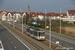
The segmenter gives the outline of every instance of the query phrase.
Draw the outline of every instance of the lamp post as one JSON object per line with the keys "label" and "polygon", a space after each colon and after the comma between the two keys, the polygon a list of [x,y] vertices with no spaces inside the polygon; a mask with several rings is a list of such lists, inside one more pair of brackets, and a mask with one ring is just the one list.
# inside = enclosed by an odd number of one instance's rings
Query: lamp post
{"label": "lamp post", "polygon": [[[10,20],[10,13],[8,14],[9,18],[9,22]],[[9,24],[10,26],[10,21]]]}
{"label": "lamp post", "polygon": [[26,14],[24,13],[22,17],[22,34],[23,32],[23,17],[25,14],[25,25],[26,23]]}
{"label": "lamp post", "polygon": [[61,32],[61,7],[60,9],[60,34]]}
{"label": "lamp post", "polygon": [[26,23],[26,14],[24,12],[25,16],[25,25]]}

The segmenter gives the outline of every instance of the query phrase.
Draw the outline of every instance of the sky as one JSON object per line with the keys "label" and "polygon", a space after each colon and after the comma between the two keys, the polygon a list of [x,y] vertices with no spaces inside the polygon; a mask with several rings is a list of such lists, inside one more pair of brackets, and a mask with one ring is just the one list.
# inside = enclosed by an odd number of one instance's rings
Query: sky
{"label": "sky", "polygon": [[[34,11],[38,12],[42,12],[45,13],[45,9],[46,9],[46,13],[50,12],[59,13],[60,11],[60,7],[61,9],[61,13],[66,13],[68,9],[69,10],[75,10],[75,7],[62,7],[65,6],[70,6],[75,5],[75,0],[0,0],[0,10],[7,11],[17,11],[15,10],[10,10],[7,8],[18,8],[24,10],[26,12],[27,12],[28,4],[30,7],[30,12],[36,12]],[[17,10],[20,12],[23,12],[19,10]]]}

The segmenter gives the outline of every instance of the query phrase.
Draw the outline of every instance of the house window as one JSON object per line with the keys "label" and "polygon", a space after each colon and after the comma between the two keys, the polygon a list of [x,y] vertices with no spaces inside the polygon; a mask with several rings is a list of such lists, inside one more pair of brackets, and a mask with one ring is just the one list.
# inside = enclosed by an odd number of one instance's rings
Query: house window
{"label": "house window", "polygon": [[72,14],[69,15],[72,16]]}

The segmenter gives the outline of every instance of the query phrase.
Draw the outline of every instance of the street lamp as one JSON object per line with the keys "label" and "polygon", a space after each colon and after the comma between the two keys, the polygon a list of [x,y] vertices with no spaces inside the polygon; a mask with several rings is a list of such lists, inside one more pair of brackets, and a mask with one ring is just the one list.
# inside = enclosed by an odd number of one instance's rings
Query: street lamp
{"label": "street lamp", "polygon": [[26,13],[24,13],[23,16],[25,15],[25,25],[26,23]]}
{"label": "street lamp", "polygon": [[24,13],[22,17],[22,34],[23,32],[23,17],[25,14],[25,25],[26,23],[26,14]]}
{"label": "street lamp", "polygon": [[9,26],[10,24],[10,13],[8,13],[9,19]]}

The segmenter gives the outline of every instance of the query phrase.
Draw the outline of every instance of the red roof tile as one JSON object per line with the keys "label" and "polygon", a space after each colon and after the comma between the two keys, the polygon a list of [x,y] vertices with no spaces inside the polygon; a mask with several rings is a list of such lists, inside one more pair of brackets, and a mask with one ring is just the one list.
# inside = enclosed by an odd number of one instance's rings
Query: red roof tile
{"label": "red roof tile", "polygon": [[1,9],[0,13],[4,12],[2,11]]}
{"label": "red roof tile", "polygon": [[75,14],[75,10],[68,10],[68,12],[70,16]]}

